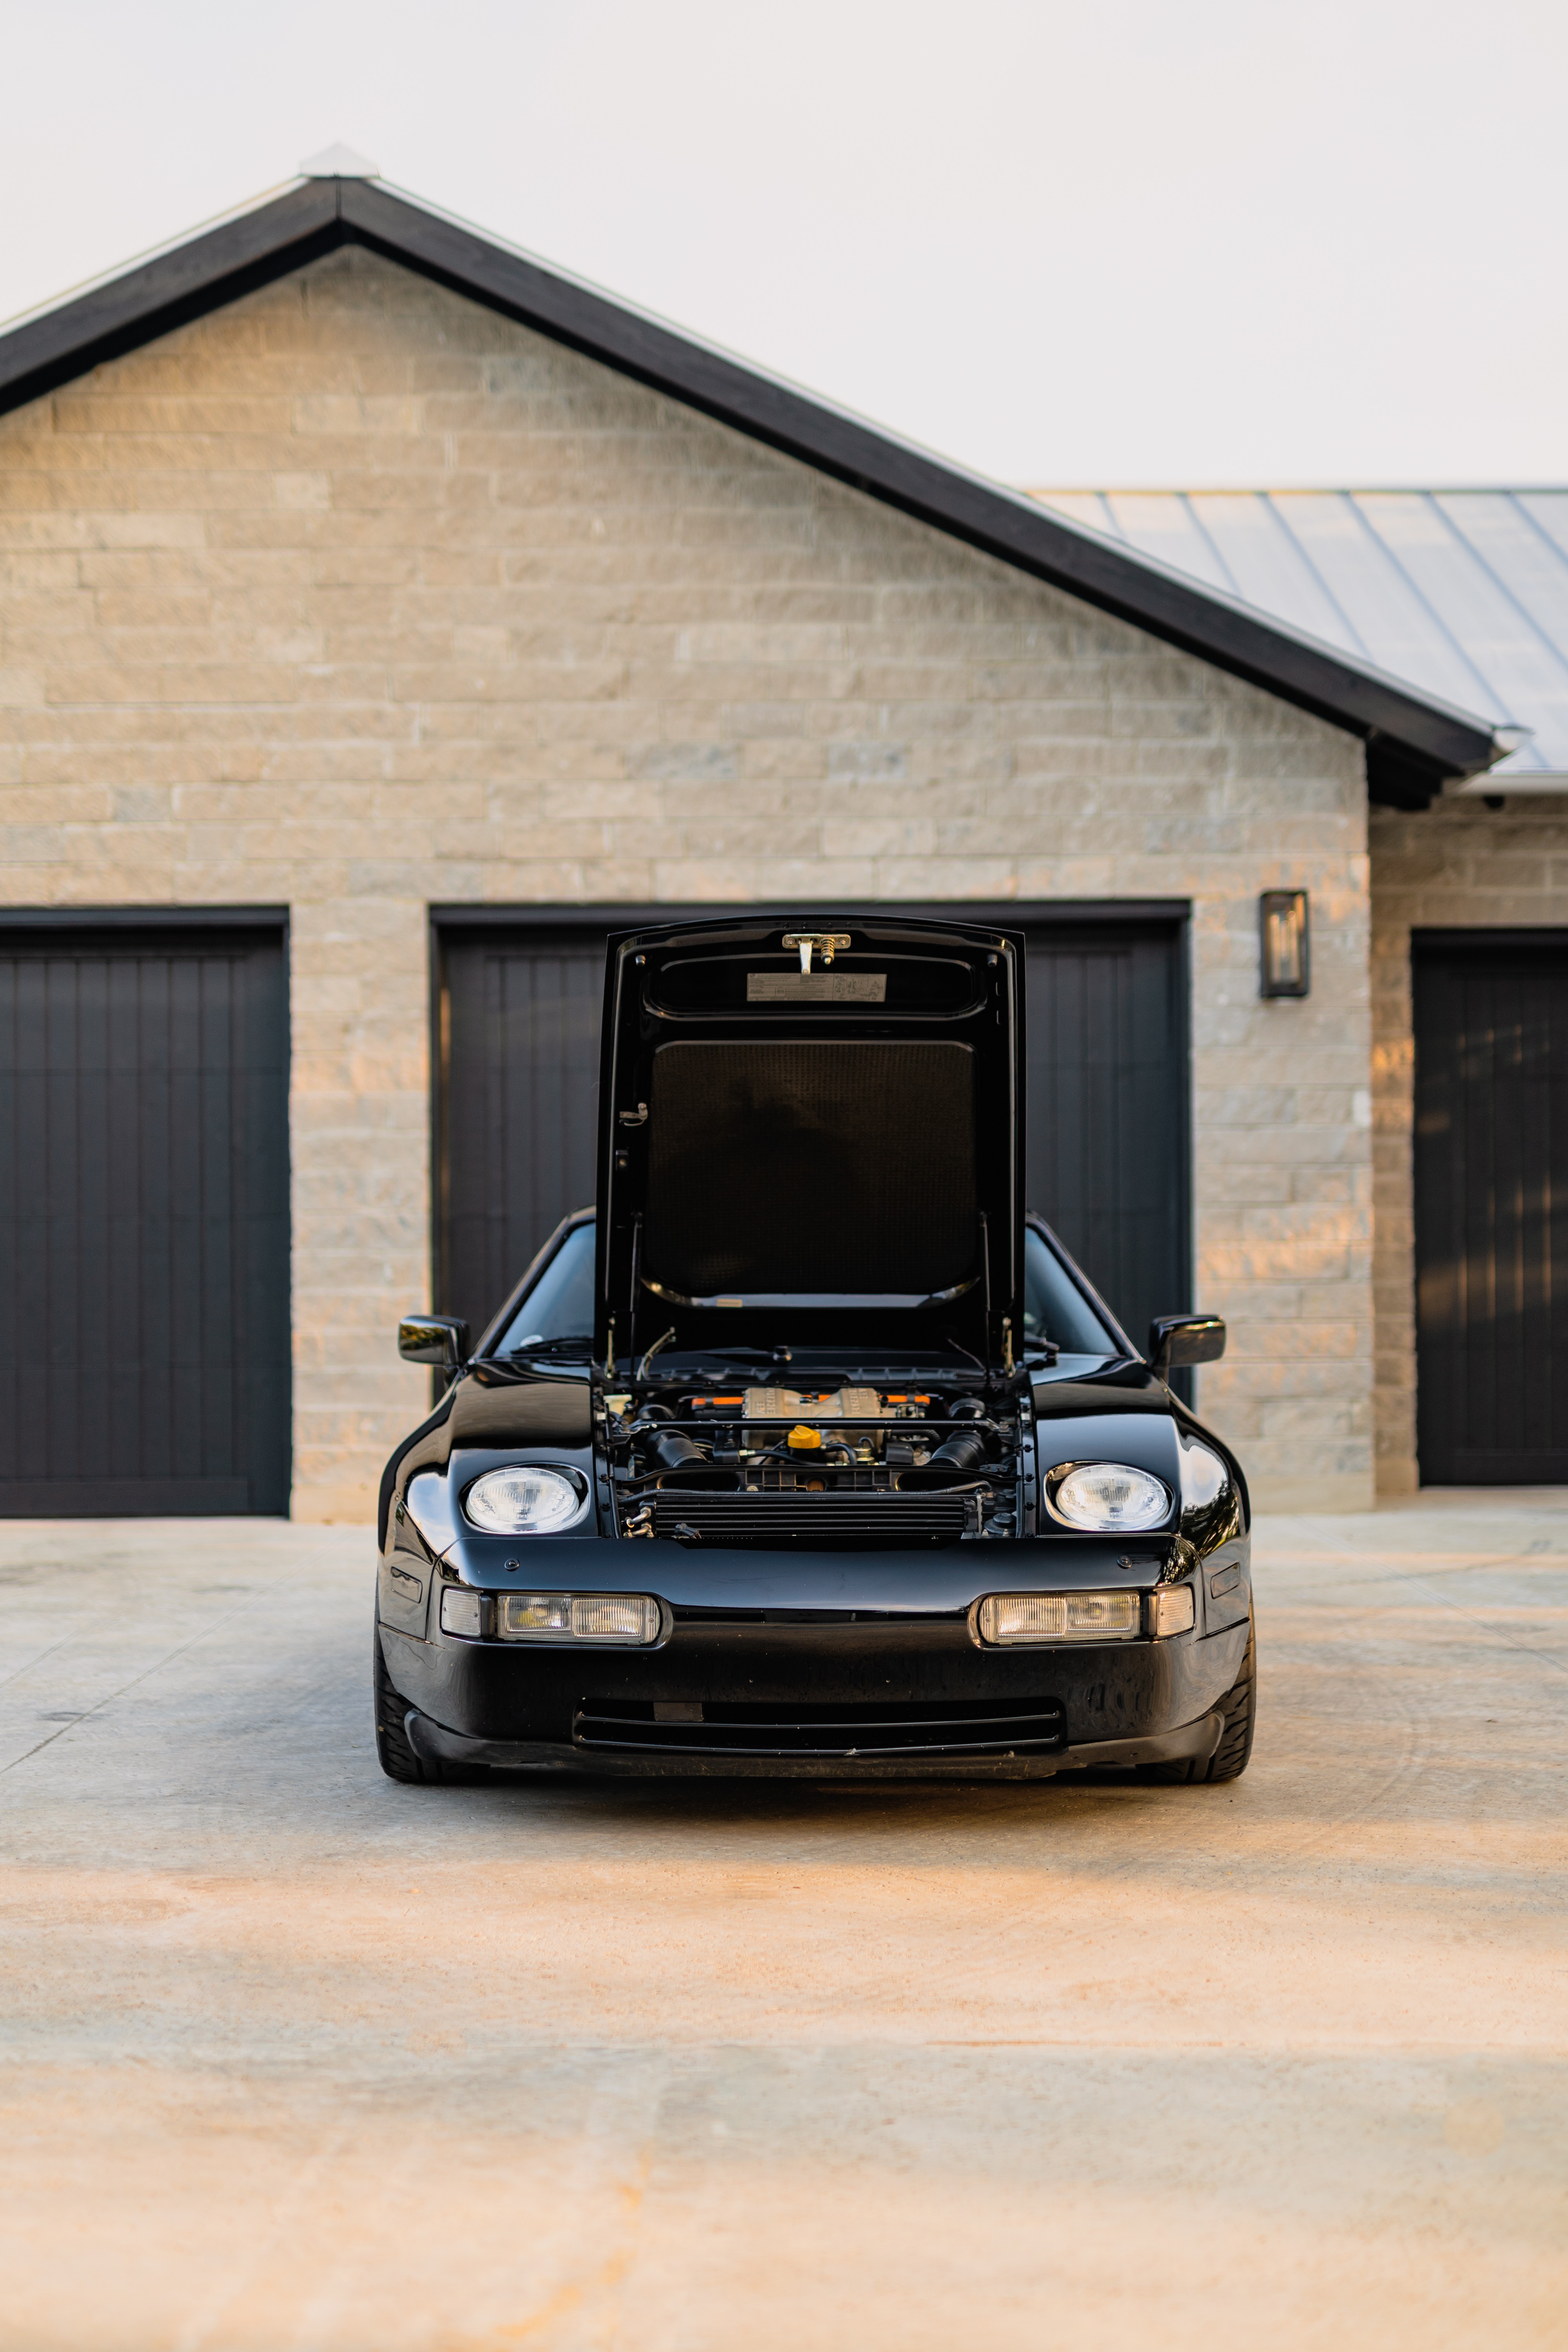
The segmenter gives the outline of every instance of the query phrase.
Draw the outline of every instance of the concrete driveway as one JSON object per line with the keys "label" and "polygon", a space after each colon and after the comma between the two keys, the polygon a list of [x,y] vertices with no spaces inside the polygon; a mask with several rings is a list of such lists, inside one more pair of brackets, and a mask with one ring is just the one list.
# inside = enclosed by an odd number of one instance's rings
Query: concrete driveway
{"label": "concrete driveway", "polygon": [[1276,1520],[1260,1530],[1261,1730],[1251,1772],[1226,1789],[559,1786],[408,1790],[379,1776],[369,1736],[370,1538],[260,1521],[0,1528],[0,1837],[4,1850],[5,2074],[0,2149],[0,2345],[22,2352],[566,2352],[897,2348],[909,2352],[1343,2347],[1568,2347],[1568,2124],[1562,1769],[1568,1740],[1568,1507],[1542,1495],[1433,1499],[1373,1517]]}

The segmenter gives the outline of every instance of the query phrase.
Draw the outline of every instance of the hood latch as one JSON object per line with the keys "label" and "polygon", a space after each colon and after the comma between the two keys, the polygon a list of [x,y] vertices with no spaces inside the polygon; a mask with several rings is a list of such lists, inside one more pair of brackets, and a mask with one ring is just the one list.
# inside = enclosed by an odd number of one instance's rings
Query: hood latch
{"label": "hood latch", "polygon": [[834,932],[802,932],[784,934],[782,943],[785,949],[797,949],[800,958],[800,969],[803,975],[809,975],[812,970],[813,949],[821,950],[823,969],[832,966],[836,950],[848,949],[851,944],[850,935]]}

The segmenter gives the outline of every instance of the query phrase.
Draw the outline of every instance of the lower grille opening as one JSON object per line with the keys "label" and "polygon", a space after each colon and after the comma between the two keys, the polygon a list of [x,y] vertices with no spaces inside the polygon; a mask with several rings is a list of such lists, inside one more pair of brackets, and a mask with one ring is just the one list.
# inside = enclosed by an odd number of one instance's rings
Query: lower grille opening
{"label": "lower grille opening", "polygon": [[1061,1702],[1046,1697],[982,1701],[827,1702],[712,1702],[671,1704],[587,1696],[580,1703],[574,1718],[574,1744],[586,1749],[671,1754],[829,1758],[976,1757],[1051,1752],[1065,1746],[1065,1721]]}
{"label": "lower grille opening", "polygon": [[626,1517],[625,1531],[688,1542],[727,1545],[798,1543],[820,1546],[881,1544],[902,1546],[954,1542],[981,1526],[977,1494],[834,1491],[740,1493],[661,1488],[643,1499]]}

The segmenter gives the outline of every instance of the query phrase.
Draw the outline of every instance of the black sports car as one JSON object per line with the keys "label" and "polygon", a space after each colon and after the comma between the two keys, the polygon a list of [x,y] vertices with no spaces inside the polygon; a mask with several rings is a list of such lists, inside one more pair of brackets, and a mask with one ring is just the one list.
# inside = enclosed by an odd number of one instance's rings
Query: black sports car
{"label": "black sports car", "polygon": [[374,1667],[377,1753],[393,1779],[439,1782],[500,1770],[1023,1778],[1112,1767],[1166,1780],[1226,1780],[1244,1770],[1253,1738],[1254,1666],[1247,1486],[1237,1460],[1166,1386],[1170,1368],[1219,1356],[1225,1326],[1210,1316],[1158,1319],[1142,1357],[1022,1193],[1023,941],[1005,930],[884,915],[836,925],[755,917],[643,929],[610,942],[601,1079],[597,1208],[566,1219],[471,1350],[466,1325],[431,1315],[401,1324],[401,1354],[451,1375],[439,1406],[396,1450],[383,1478]]}

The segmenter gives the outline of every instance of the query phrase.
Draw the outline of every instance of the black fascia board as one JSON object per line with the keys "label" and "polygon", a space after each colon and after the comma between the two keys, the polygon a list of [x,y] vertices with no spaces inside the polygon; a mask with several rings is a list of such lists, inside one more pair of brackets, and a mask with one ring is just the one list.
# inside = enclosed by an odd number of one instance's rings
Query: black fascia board
{"label": "black fascia board", "polygon": [[1191,899],[1045,900],[869,900],[856,895],[835,900],[814,891],[805,901],[762,899],[751,902],[467,902],[429,906],[430,927],[440,932],[550,932],[594,929],[626,930],[725,919],[766,920],[809,911],[819,917],[841,915],[847,919],[910,918],[935,922],[969,922],[989,929],[1068,930],[1079,926],[1180,925],[1192,918]]}
{"label": "black fascia board", "polygon": [[22,929],[44,931],[116,930],[253,929],[287,930],[291,912],[288,905],[123,905],[117,902],[111,905],[78,904],[67,907],[7,906],[0,909],[0,931]]}
{"label": "black fascia board", "polygon": [[1447,777],[1461,772],[1416,755],[1404,742],[1375,734],[1369,739],[1366,753],[1369,798],[1373,803],[1408,812],[1426,810],[1441,793]]}
{"label": "black fascia board", "polygon": [[1492,927],[1432,928],[1413,927],[1410,932],[1411,954],[1473,952],[1478,955],[1518,950],[1553,951],[1561,953],[1568,950],[1568,926],[1522,927],[1496,926]]}
{"label": "black fascia board", "polygon": [[309,181],[169,248],[0,334],[0,415],[25,404],[112,359],[281,277],[345,241],[336,181]]}
{"label": "black fascia board", "polygon": [[1405,808],[1426,806],[1447,778],[1474,775],[1500,755],[1488,726],[1363,667],[1101,535],[1082,530],[1039,502],[983,478],[370,180],[308,180],[0,336],[0,413],[348,242],[356,242],[805,464],[1365,740],[1371,798]]}

